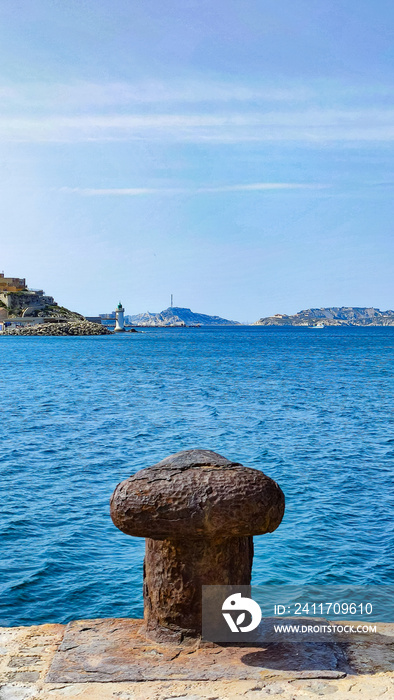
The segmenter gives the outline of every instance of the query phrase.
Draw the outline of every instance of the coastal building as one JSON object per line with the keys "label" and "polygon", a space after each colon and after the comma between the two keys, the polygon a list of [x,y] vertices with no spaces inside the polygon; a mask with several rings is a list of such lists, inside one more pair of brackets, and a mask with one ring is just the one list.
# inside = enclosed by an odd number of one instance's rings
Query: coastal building
{"label": "coastal building", "polygon": [[64,307],[58,305],[52,296],[46,295],[42,289],[33,289],[28,287],[25,278],[4,277],[4,272],[0,272],[0,321],[2,324],[1,332],[6,328],[15,327],[15,323],[18,327],[23,327],[41,322],[57,320],[68,320],[72,319],[79,320],[83,318],[80,314],[70,311]]}
{"label": "coastal building", "polygon": [[125,310],[122,305],[120,301],[115,311],[116,320],[114,332],[125,332],[124,319],[124,312]]}
{"label": "coastal building", "polygon": [[102,320],[101,316],[95,316],[91,317],[87,316],[85,317],[87,321],[99,324],[101,325],[102,324]]}
{"label": "coastal building", "polygon": [[24,291],[26,288],[26,280],[23,278],[19,278],[5,277],[3,271],[0,275],[0,292],[15,292]]}
{"label": "coastal building", "polygon": [[8,313],[6,309],[0,306],[0,332],[4,332],[3,331],[5,328],[5,324],[8,317]]}
{"label": "coastal building", "polygon": [[27,326],[32,326],[38,324],[44,320],[42,317],[4,317],[0,313],[0,333],[6,330],[14,328],[23,328]]}
{"label": "coastal building", "polygon": [[58,306],[52,296],[45,295],[43,289],[29,289],[26,285],[24,279],[12,278],[6,278],[0,275],[0,306],[7,309],[9,313],[14,314],[25,313],[29,316],[31,312],[43,309],[47,306]]}
{"label": "coastal building", "polygon": [[102,325],[110,329],[110,330],[114,330],[115,326],[116,319],[116,315],[115,310],[114,312],[108,313],[103,313],[99,314],[99,317]]}

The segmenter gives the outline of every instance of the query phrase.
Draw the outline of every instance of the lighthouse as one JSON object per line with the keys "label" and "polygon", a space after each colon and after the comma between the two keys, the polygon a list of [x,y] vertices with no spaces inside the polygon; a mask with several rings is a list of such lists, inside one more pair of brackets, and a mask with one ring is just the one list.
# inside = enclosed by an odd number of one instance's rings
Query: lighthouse
{"label": "lighthouse", "polygon": [[121,302],[120,301],[115,311],[116,321],[116,323],[114,331],[117,332],[125,332],[124,321],[124,313],[125,309],[123,307]]}

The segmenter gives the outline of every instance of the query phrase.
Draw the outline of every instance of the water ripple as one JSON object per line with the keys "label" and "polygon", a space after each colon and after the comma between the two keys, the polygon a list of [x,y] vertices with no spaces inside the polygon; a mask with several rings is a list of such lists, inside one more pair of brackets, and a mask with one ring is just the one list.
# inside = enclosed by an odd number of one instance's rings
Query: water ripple
{"label": "water ripple", "polygon": [[141,616],[144,541],[123,535],[111,525],[108,499],[118,481],[176,451],[193,447],[206,447],[265,472],[277,480],[287,496],[285,520],[276,532],[256,539],[253,583],[311,583],[388,584],[394,582],[392,555],[394,550],[393,381],[394,328],[361,329],[327,328],[318,334],[307,329],[230,328],[226,329],[153,329],[129,336],[86,338],[0,338],[2,361],[0,476],[4,494],[0,524],[2,589],[0,625],[15,625],[110,616]]}

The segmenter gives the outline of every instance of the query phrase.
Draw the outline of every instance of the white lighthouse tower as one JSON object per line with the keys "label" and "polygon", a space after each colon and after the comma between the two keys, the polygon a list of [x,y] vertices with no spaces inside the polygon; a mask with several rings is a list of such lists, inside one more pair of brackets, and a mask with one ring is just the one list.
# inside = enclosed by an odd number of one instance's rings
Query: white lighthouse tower
{"label": "white lighthouse tower", "polygon": [[115,311],[116,321],[114,332],[125,332],[124,321],[124,312],[125,310],[122,305],[120,301]]}

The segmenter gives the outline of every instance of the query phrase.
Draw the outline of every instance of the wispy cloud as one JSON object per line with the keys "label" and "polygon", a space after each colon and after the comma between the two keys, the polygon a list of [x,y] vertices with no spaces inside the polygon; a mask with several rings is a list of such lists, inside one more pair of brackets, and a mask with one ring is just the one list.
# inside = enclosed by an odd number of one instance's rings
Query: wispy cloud
{"label": "wispy cloud", "polygon": [[389,106],[387,90],[380,86],[381,103],[376,100],[372,101],[367,89],[364,94],[349,90],[345,98],[343,88],[325,86],[321,93],[315,87],[289,83],[278,88],[271,84],[259,85],[243,85],[233,82],[191,80],[166,83],[150,81],[141,84],[119,83],[100,83],[0,85],[0,141],[45,143],[49,142],[126,141],[135,140],[202,143],[281,142],[324,143],[337,142],[384,142],[394,140],[394,108]]}
{"label": "wispy cloud", "polygon": [[394,140],[394,109],[366,109],[362,110],[326,110],[246,112],[240,113],[180,114],[139,114],[125,115],[121,114],[101,115],[55,116],[27,118],[16,118],[4,117],[0,119],[0,141],[29,142],[69,142],[74,143],[92,141],[128,141],[139,140],[169,142],[220,143],[234,143],[251,141],[262,142],[297,142],[318,143],[341,142],[382,142]]}
{"label": "wispy cloud", "polygon": [[252,192],[272,190],[301,190],[324,189],[330,186],[324,184],[296,183],[251,183],[249,184],[239,184],[219,186],[215,187],[207,186],[191,188],[97,188],[60,188],[60,192],[75,194],[86,196],[126,196],[157,195],[161,196],[172,195],[192,195],[208,193],[245,192]]}
{"label": "wispy cloud", "polygon": [[208,106],[214,104],[225,106],[232,103],[240,105],[280,104],[295,105],[302,103],[306,106],[340,104],[361,104],[368,105],[373,98],[374,105],[392,98],[392,86],[383,84],[355,86],[327,81],[283,81],[279,84],[268,80],[257,82],[242,83],[232,80],[212,80],[195,77],[187,80],[174,79],[170,81],[148,80],[140,82],[98,82],[78,81],[70,83],[43,83],[39,82],[0,84],[0,113],[49,113],[53,112],[67,114],[97,111],[135,109],[146,107],[181,105],[187,106],[199,104]]}
{"label": "wispy cloud", "polygon": [[231,102],[240,103],[271,102],[276,103],[308,100],[316,96],[316,90],[305,85],[285,84],[279,87],[273,84],[245,85],[235,82],[191,79],[187,81],[174,80],[170,82],[148,81],[138,83],[120,82],[96,83],[87,82],[61,83],[36,83],[0,85],[1,111],[54,111],[68,113],[75,111],[84,112],[91,109],[104,110],[108,108],[117,109],[165,104],[227,103]]}
{"label": "wispy cloud", "polygon": [[195,76],[187,80],[94,83],[90,82],[5,84],[0,85],[0,142],[48,143],[55,142],[71,143],[142,140],[147,141],[205,143],[280,142],[321,143],[344,142],[388,142],[394,140],[394,113],[388,88],[384,85],[356,87],[334,84],[327,81],[304,83],[288,81],[278,85],[268,81],[242,84],[235,80],[204,80]]}

